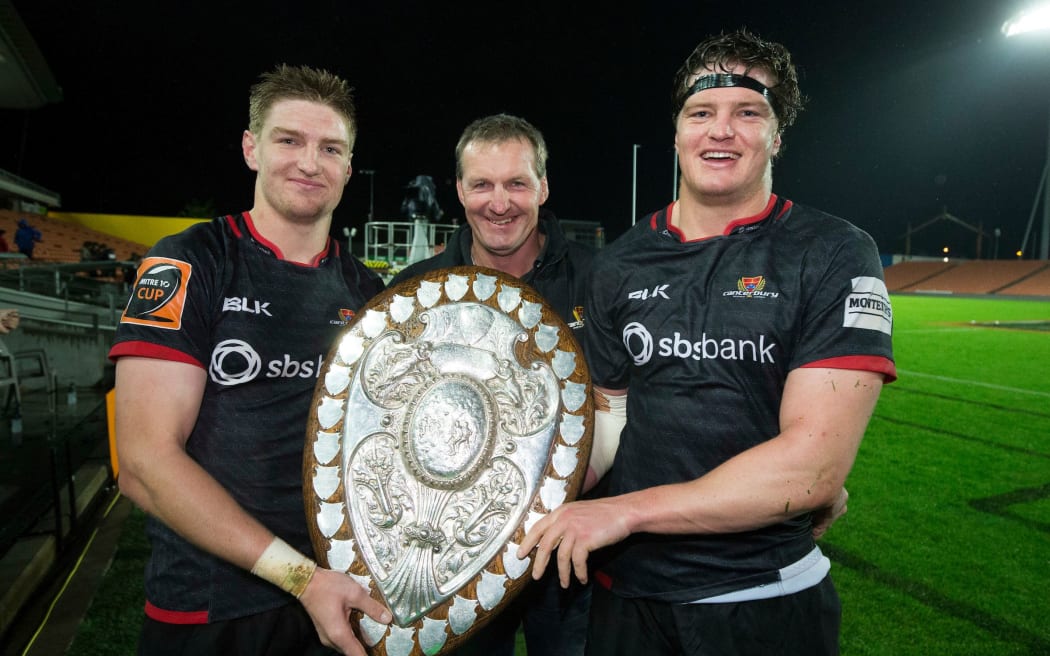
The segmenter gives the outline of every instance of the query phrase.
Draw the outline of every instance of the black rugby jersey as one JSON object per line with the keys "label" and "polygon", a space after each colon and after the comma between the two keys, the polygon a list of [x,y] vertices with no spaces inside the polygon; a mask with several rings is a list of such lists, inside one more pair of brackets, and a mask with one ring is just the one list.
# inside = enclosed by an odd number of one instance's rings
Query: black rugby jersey
{"label": "black rugby jersey", "polygon": [[[629,389],[627,422],[611,473],[609,493],[615,495],[659,485],[697,479],[733,456],[779,434],[779,407],[787,374],[796,367],[817,366],[877,371],[895,379],[891,345],[892,314],[875,243],[867,234],[843,220],[772,196],[763,214],[731,223],[724,235],[685,243],[668,220],[670,207],[649,216],[596,256],[588,302],[587,356],[594,384],[611,389]],[[612,550],[612,558],[602,570],[612,579],[612,590],[622,596],[686,602],[775,580],[777,571],[813,550],[810,518],[806,516],[741,535],[633,535]]]}
{"label": "black rugby jersey", "polygon": [[[223,486],[245,510],[294,547],[307,554],[313,553],[305,519],[302,485],[302,458],[307,415],[321,366],[337,336],[357,309],[384,287],[380,279],[332,240],[310,266],[283,260],[277,248],[256,233],[247,212],[195,225],[156,244],[144,258],[129,302],[117,330],[110,358],[133,355],[183,361],[201,366],[209,373],[198,420],[186,444],[187,452]],[[289,594],[237,567],[197,549],[161,523],[151,518],[146,528],[153,548],[146,572],[147,613],[155,619],[177,623],[218,621],[253,614],[295,601]]]}

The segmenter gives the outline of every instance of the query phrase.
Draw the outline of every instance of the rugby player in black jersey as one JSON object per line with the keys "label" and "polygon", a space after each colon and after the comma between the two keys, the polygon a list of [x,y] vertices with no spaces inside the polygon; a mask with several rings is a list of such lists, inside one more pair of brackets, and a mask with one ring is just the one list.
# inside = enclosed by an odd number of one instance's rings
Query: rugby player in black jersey
{"label": "rugby player in black jersey", "polygon": [[519,558],[535,550],[534,577],[555,566],[564,586],[573,575],[585,582],[595,550],[602,556],[594,587],[587,649],[590,654],[837,654],[841,610],[826,558],[814,541],[845,506],[845,483],[883,384],[896,378],[891,345],[892,313],[874,240],[851,223],[773,194],[773,162],[803,102],[790,52],[743,29],[702,41],[678,70],[673,88],[676,151],[681,165],[680,199],[649,215],[595,257],[587,303],[586,352],[596,390],[595,442],[620,440],[609,478],[609,497],[565,504],[538,521],[520,546]]}

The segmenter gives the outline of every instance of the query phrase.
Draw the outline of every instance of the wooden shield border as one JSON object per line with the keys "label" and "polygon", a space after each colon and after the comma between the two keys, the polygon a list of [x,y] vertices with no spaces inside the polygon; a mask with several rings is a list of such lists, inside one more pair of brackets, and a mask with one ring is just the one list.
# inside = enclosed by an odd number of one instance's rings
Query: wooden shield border
{"label": "wooden shield border", "polygon": [[[503,534],[512,531],[474,576],[453,593],[402,624],[408,613],[397,615],[390,626],[377,623],[355,610],[350,618],[370,653],[377,656],[433,656],[454,649],[508,605],[531,579],[533,557],[517,560],[516,551],[528,528],[558,505],[576,499],[588,467],[593,427],[593,405],[590,380],[583,353],[571,330],[530,285],[495,270],[478,267],[456,267],[433,271],[385,290],[362,308],[336,341],[322,367],[309,416],[304,453],[304,497],[308,525],[319,564],[347,574],[367,588],[373,597],[391,606],[368,564],[360,536],[354,535],[348,470],[354,446],[345,444],[354,424],[351,398],[362,395],[362,370],[373,346],[389,342],[392,330],[413,340],[427,328],[427,314],[448,305],[472,304],[471,310],[492,314],[475,306],[491,308],[512,319],[517,336],[513,354],[519,366],[547,368],[557,381],[556,418],[543,469],[519,511],[519,521],[503,526]],[[419,471],[419,462],[410,462],[414,432],[394,426],[388,442],[402,466]],[[437,551],[447,536],[420,536],[418,525],[404,539]],[[461,383],[468,391],[479,384],[466,380]],[[369,542],[368,556],[375,562],[375,552]],[[424,526],[422,532],[433,532],[433,526]]]}

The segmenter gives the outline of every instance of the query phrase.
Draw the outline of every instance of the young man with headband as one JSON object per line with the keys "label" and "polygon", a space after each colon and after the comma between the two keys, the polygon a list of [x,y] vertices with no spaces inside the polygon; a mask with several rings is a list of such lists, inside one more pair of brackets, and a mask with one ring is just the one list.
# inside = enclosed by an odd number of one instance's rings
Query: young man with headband
{"label": "young man with headband", "polygon": [[534,575],[556,566],[564,586],[572,575],[587,581],[590,553],[605,548],[593,591],[589,654],[837,654],[841,610],[826,558],[814,541],[845,506],[845,483],[883,384],[896,378],[891,346],[892,315],[874,240],[850,223],[772,193],[772,163],[803,102],[789,51],[744,30],[703,40],[681,67],[674,81],[675,144],[682,172],[680,200],[653,213],[596,256],[588,302],[587,356],[598,395],[612,402],[595,431],[620,436],[606,498],[567,503],[537,522],[521,544],[519,558],[536,548]]}

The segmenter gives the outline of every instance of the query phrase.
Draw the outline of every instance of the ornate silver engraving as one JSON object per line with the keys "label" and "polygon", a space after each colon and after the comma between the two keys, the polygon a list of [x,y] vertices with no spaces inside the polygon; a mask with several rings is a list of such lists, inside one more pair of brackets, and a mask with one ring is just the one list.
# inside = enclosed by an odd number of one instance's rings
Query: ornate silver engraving
{"label": "ornate silver engraving", "polygon": [[[515,591],[525,582],[532,558],[517,559],[513,537],[569,497],[569,480],[582,481],[581,444],[589,423],[589,380],[576,370],[579,357],[558,326],[543,323],[544,304],[506,279],[472,269],[469,276],[450,272],[444,281],[421,279],[413,289],[402,286],[383,303],[371,303],[338,341],[318,392],[308,453],[317,458],[307,485],[319,509],[313,518],[330,566],[379,591],[395,618],[391,627],[360,618],[365,643],[390,655],[438,654],[451,636],[470,632],[482,611],[493,612],[505,603],[512,582]],[[342,489],[342,499],[330,501]]]}

